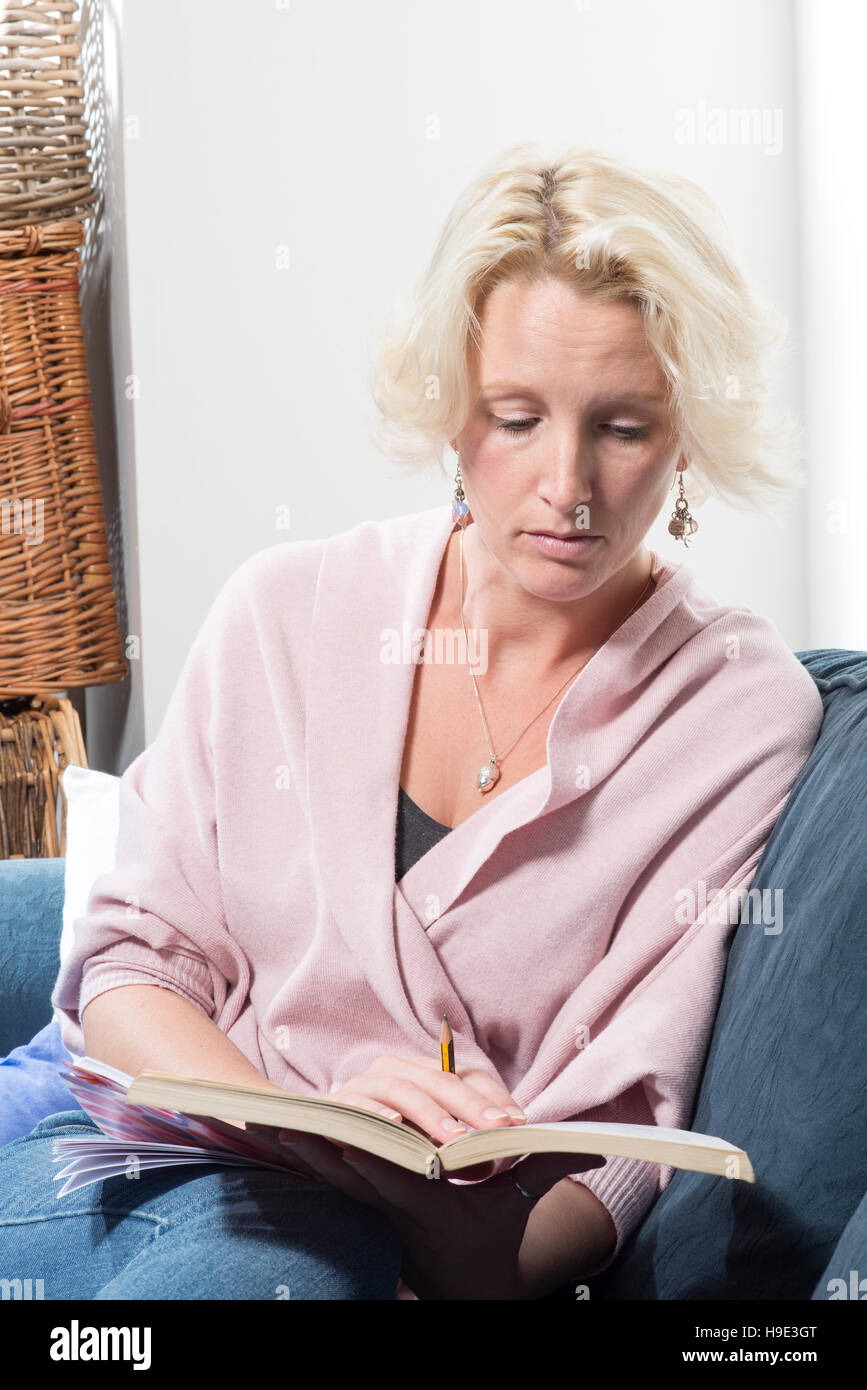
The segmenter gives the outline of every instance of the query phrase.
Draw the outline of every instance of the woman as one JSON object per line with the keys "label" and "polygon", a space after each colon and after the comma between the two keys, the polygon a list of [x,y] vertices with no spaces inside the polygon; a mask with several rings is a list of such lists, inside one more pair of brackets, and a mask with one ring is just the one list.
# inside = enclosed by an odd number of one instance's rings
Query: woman
{"label": "woman", "polygon": [[[771,500],[788,482],[767,459],[774,440],[760,413],[765,351],[773,336],[733,262],[713,206],[695,187],[580,150],[550,164],[534,147],[515,148],[463,197],[446,224],[407,327],[384,347],[375,392],[387,448],[410,460],[451,445],[458,457],[453,504],[315,540],[276,545],[248,559],[223,586],[191,650],[156,740],[124,773],[116,868],[96,883],[55,990],[66,1045],[134,1073],[148,1068],[335,1096],[415,1124],[441,1142],[466,1129],[576,1118],[688,1126],[735,921],[765,844],[818,734],[823,705],[813,681],[766,619],[708,597],[685,564],[650,551],[643,541],[677,479],[673,532],[689,542],[692,499],[711,493],[737,502]],[[320,1138],[286,1134],[296,1174],[208,1171],[112,1180],[57,1202],[50,1190],[52,1137],[88,1120],[75,1111],[50,1119],[0,1153],[0,1247],[4,1265],[45,1280],[46,1297],[245,1298],[378,1298],[405,1297],[531,1299],[608,1266],[671,1172],[633,1159],[544,1155],[432,1183]],[[455,1035],[456,1074],[440,1070],[437,1043],[444,1013]]]}

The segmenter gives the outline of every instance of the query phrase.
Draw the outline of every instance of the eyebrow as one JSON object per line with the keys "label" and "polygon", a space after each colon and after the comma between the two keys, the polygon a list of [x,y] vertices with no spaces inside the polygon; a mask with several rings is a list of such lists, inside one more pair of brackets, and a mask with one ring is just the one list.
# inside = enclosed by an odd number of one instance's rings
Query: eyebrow
{"label": "eyebrow", "polygon": [[[655,392],[625,390],[599,394],[591,403],[640,402],[661,404],[665,402],[666,397]],[[486,398],[509,394],[537,397],[537,393],[533,390],[514,382],[502,381],[489,384],[480,390],[479,395]]]}

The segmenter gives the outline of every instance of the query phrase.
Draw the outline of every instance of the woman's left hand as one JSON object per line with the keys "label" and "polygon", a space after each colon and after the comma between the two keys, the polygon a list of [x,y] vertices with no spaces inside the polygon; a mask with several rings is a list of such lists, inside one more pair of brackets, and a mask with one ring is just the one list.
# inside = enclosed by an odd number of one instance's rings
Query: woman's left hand
{"label": "woman's left hand", "polygon": [[[600,1166],[606,1160],[600,1155],[532,1154],[511,1170],[499,1172],[479,1182],[453,1184],[443,1178],[431,1180],[368,1153],[319,1136],[283,1130],[293,1161],[350,1196],[374,1207],[386,1217],[404,1246],[403,1278],[419,1299],[525,1299],[537,1296],[522,1283],[519,1265],[519,1250],[534,1202],[518,1193],[512,1181],[513,1173],[525,1189],[541,1196],[567,1175]],[[455,1171],[460,1178],[494,1170],[494,1163]]]}

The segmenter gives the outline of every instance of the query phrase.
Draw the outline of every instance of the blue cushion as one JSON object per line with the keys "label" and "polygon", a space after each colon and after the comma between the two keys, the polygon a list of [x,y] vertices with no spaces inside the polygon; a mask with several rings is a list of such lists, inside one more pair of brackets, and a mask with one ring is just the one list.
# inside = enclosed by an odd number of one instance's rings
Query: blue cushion
{"label": "blue cushion", "polygon": [[0,1146],[26,1133],[45,1116],[70,1107],[70,1094],[59,1075],[60,1066],[70,1058],[61,1041],[59,1026],[52,1018],[50,995],[59,967],[59,945],[62,922],[65,861],[61,858],[9,860],[0,863],[0,1056],[7,1053],[0,1062]]}
{"label": "blue cushion", "polygon": [[[797,654],[816,681],[826,710],[819,738],[767,843],[751,886],[783,891],[783,926],[779,934],[766,934],[763,925],[743,921],[736,929],[691,1128],[730,1140],[748,1150],[757,1176],[755,1185],[678,1170],[612,1266],[588,1283],[595,1299],[811,1299],[834,1256],[838,1240],[867,1192],[867,1146],[864,1141],[863,1099],[867,1089],[867,1053],[863,1039],[863,1007],[867,985],[866,917],[867,859],[864,850],[864,807],[867,802],[867,652],[824,649]],[[857,1248],[866,1275],[863,1216]]]}
{"label": "blue cushion", "polygon": [[71,1059],[61,1041],[59,1024],[52,1020],[30,1042],[15,1049],[0,1062],[0,1147],[27,1133],[41,1120],[59,1111],[68,1110],[73,1104],[71,1094],[59,1075],[61,1066]]}

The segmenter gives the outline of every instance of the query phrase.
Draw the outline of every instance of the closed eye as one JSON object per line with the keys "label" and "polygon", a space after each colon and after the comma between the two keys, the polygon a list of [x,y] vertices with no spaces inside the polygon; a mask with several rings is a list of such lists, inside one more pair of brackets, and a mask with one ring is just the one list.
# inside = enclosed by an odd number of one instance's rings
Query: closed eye
{"label": "closed eye", "polygon": [[[646,427],[619,426],[605,423],[600,427],[609,432],[619,443],[628,444],[646,437],[648,432]],[[538,422],[538,417],[528,417],[512,420],[506,420],[494,416],[497,428],[509,433],[516,434],[529,432]]]}
{"label": "closed eye", "polygon": [[537,422],[537,417],[529,417],[524,419],[514,420],[505,420],[494,417],[496,419],[498,428],[511,433],[522,433],[533,427]]}
{"label": "closed eye", "polygon": [[646,437],[648,432],[646,427],[630,427],[614,425],[607,425],[602,428],[610,429],[612,435],[619,443],[627,445],[642,439]]}

